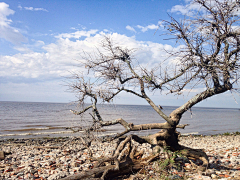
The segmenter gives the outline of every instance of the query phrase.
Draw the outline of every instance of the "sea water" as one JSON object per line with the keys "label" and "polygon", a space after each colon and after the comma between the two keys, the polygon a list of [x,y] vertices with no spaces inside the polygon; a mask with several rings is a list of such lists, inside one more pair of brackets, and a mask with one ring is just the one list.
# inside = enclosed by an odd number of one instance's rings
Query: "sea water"
{"label": "sea water", "polygon": [[[76,136],[81,135],[82,131],[78,133],[73,133],[68,127],[76,128],[91,125],[92,119],[90,115],[91,110],[85,113],[87,115],[81,116],[75,115],[69,110],[80,110],[74,103],[54,103],[32,102],[0,102],[0,139],[11,138],[47,137],[72,136]],[[240,109],[222,108],[211,108],[195,107],[184,114],[179,124],[190,124],[184,129],[177,129],[183,134],[201,134],[206,135],[217,134],[227,132],[233,132],[240,131]],[[148,105],[107,105],[103,104],[98,106],[101,115],[104,120],[108,121],[121,118],[130,123],[136,124],[157,123],[161,123],[166,122]],[[103,127],[106,131],[98,134],[101,135],[119,133],[125,130],[121,125],[115,125],[110,127]],[[178,107],[169,106],[163,106],[163,112],[168,115]],[[160,130],[145,130],[147,131],[133,132],[143,135],[151,134]]]}

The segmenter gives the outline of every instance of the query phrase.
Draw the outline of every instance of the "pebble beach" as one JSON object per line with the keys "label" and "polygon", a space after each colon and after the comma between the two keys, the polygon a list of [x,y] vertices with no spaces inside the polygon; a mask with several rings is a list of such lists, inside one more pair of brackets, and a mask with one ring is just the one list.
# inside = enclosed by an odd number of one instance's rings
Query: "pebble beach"
{"label": "pebble beach", "polygon": [[[69,137],[65,138],[52,138],[30,139],[18,139],[0,140],[0,151],[4,157],[0,162],[0,180],[9,180],[20,179],[30,180],[34,179],[49,180],[60,179],[87,170],[94,168],[96,162],[95,158],[100,159],[107,156],[111,156],[116,145],[116,142],[106,143],[93,142],[90,148],[92,154],[92,158],[88,148],[87,150],[78,137]],[[173,168],[169,179],[187,179],[191,180],[198,179],[240,179],[240,135],[232,135],[202,136],[184,136],[180,137],[180,144],[193,148],[199,149],[203,149],[209,157],[209,166],[206,172],[197,172],[192,170],[194,165],[194,164],[187,161],[182,161],[182,165],[184,168],[180,171]],[[148,173],[143,179],[161,179],[161,177],[157,170],[157,163],[153,163],[148,166],[144,167]],[[144,149],[144,156],[146,156],[152,152],[149,144],[143,144],[138,146],[138,150]],[[199,163],[196,160],[195,164]]]}

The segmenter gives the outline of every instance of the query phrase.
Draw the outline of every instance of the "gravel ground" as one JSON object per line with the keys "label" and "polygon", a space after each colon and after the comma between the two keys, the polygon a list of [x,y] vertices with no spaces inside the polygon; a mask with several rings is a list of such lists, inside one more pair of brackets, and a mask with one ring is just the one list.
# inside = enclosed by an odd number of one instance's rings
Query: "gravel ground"
{"label": "gravel ground", "polygon": [[[4,160],[0,160],[0,179],[27,179],[46,179],[50,180],[62,178],[94,167],[95,161],[90,158],[89,151],[85,149],[80,139],[76,138],[59,138],[43,139],[24,139],[4,140],[0,141],[0,151],[4,151],[6,154]],[[193,172],[194,165],[188,161],[182,161],[182,167],[185,167],[180,171],[173,168],[172,167],[170,176],[167,177],[170,179],[187,179],[191,180],[198,179],[240,179],[240,135],[233,135],[225,136],[221,135],[215,136],[193,136],[184,136],[180,138],[180,144],[190,147],[204,150],[209,157],[209,166],[206,172]],[[111,155],[116,144],[114,143],[103,143],[95,142],[90,147],[94,157],[99,159]],[[155,162],[145,168],[148,173],[145,178],[161,179],[162,178],[158,170],[158,164]],[[149,144],[144,144],[138,147],[138,150],[143,149],[145,150],[145,156],[152,152]],[[193,160],[193,163],[198,164],[199,162]],[[183,160],[180,157],[179,160]]]}
{"label": "gravel ground", "polygon": [[[219,135],[217,136],[199,136],[195,137],[191,136],[185,137],[180,138],[180,144],[193,148],[198,149],[203,149],[209,157],[209,166],[207,171],[201,174],[201,173],[197,174],[193,174],[189,173],[190,177],[193,177],[188,179],[236,179],[240,180],[240,135],[233,135],[227,136]],[[186,163],[185,166],[191,168],[191,164]]]}

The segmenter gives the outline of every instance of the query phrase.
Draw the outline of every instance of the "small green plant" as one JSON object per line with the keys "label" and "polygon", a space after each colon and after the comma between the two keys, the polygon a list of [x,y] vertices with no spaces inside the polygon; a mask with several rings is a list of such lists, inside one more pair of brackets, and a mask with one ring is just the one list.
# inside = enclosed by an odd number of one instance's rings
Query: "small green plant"
{"label": "small green plant", "polygon": [[240,135],[240,132],[236,131],[238,132],[235,132],[235,135]]}
{"label": "small green plant", "polygon": [[[174,169],[178,170],[177,171],[181,170],[181,163],[177,161],[176,160],[177,157],[182,157],[184,156],[180,153],[182,152],[176,151],[174,152],[170,151],[168,147],[164,148],[164,150],[166,157],[165,159],[161,159],[158,161],[159,169],[159,173],[161,174],[161,178],[164,179],[170,179],[167,177],[172,176],[175,174],[172,174],[171,170]],[[181,177],[178,178],[182,179]]]}
{"label": "small green plant", "polygon": [[44,140],[46,140],[50,139],[50,137],[43,137]]}
{"label": "small green plant", "polygon": [[228,132],[225,133],[223,133],[223,135],[228,136],[231,134]]}

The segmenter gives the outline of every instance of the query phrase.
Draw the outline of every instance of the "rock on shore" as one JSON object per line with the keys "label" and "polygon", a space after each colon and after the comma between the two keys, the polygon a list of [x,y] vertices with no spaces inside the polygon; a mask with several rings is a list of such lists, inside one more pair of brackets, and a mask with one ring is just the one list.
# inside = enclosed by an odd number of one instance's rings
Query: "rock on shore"
{"label": "rock on shore", "polygon": [[[46,179],[50,180],[62,178],[94,167],[95,161],[90,158],[90,152],[82,144],[81,140],[77,138],[56,138],[54,139],[21,139],[0,141],[0,151],[5,152],[6,154],[3,160],[0,160],[0,179]],[[218,136],[189,136],[180,138],[180,143],[186,146],[198,149],[203,149],[209,157],[210,164],[208,170],[205,172],[194,172],[192,171],[194,164],[187,162],[183,164],[185,171],[179,172],[174,169],[172,171],[173,176],[169,177],[171,179],[175,179],[185,176],[188,180],[195,179],[240,179],[240,135],[224,136],[220,135]],[[91,145],[90,149],[94,158],[101,158],[111,155],[115,147],[116,143],[102,143],[96,142]],[[160,176],[156,170],[156,162],[146,168],[146,169],[151,169],[148,174],[155,179],[160,179]],[[144,144],[138,147],[138,149],[145,149],[145,156],[151,152],[150,145]]]}

